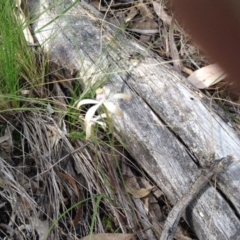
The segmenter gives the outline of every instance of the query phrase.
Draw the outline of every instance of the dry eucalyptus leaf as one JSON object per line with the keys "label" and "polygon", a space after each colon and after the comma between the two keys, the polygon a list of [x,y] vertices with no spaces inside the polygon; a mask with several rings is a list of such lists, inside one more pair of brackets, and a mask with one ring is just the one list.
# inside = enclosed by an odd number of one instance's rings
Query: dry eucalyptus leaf
{"label": "dry eucalyptus leaf", "polygon": [[[152,2],[154,10],[157,15],[165,24],[170,26],[172,21],[172,17],[167,14],[164,9],[164,5],[160,3],[153,1]],[[177,26],[175,26],[175,30],[176,30],[181,33],[184,34],[185,34],[183,30]]]}
{"label": "dry eucalyptus leaf", "polygon": [[149,18],[146,18],[146,21],[142,22],[138,22],[132,25],[131,29],[128,30],[142,34],[147,34],[145,35],[157,33],[159,32],[158,25],[155,21]]}
{"label": "dry eucalyptus leaf", "polygon": [[140,34],[142,35],[140,35],[140,41],[143,43],[147,43],[145,44],[149,43],[150,39],[151,39],[151,35]]}
{"label": "dry eucalyptus leaf", "polygon": [[190,75],[194,72],[192,70],[186,67],[183,67],[182,70],[182,72],[187,73],[189,75]]}
{"label": "dry eucalyptus leaf", "polygon": [[127,190],[134,198],[138,198],[138,199],[148,196],[152,189],[147,189],[143,188],[137,189],[133,186],[130,186],[132,185],[127,183]]}
{"label": "dry eucalyptus leaf", "polygon": [[80,194],[78,189],[77,186],[75,179],[69,175],[64,173],[59,172],[59,176],[60,175],[64,178],[71,184],[73,189],[75,192],[75,193],[78,197],[79,198],[80,198]]}
{"label": "dry eucalyptus leaf", "polygon": [[7,126],[4,132],[4,136],[1,136],[0,139],[0,146],[2,150],[3,150],[7,153],[8,153],[12,152],[13,146],[12,131],[15,129],[11,126]]}
{"label": "dry eucalyptus leaf", "polygon": [[80,239],[81,240],[131,240],[134,236],[136,234],[127,234],[121,233],[123,234],[119,233],[120,234],[114,233],[99,233],[101,234],[96,234],[90,235]]}
{"label": "dry eucalyptus leaf", "polygon": [[6,133],[5,135],[0,137],[0,144],[5,141],[9,140],[10,138]]}
{"label": "dry eucalyptus leaf", "polygon": [[4,202],[0,204],[0,209],[5,206],[7,202]]}
{"label": "dry eucalyptus leaf", "polygon": [[202,89],[207,88],[212,85],[226,78],[226,74],[224,72],[217,64],[213,64],[206,66],[197,70],[190,75],[187,79],[187,81],[197,88]]}
{"label": "dry eucalyptus leaf", "polygon": [[159,189],[156,189],[153,193],[156,198],[158,199],[165,194]]}
{"label": "dry eucalyptus leaf", "polygon": [[61,133],[63,133],[60,128],[54,125],[48,124],[46,124],[47,130],[47,135],[50,142],[51,146],[52,147],[56,146],[60,140],[62,138]]}
{"label": "dry eucalyptus leaf", "polygon": [[132,7],[129,12],[128,14],[125,18],[125,22],[127,23],[131,21],[132,21],[132,20],[138,13],[137,8],[133,7]]}
{"label": "dry eucalyptus leaf", "polygon": [[94,0],[90,2],[92,6],[93,6],[100,11],[105,11],[108,9],[106,7],[102,7],[100,3],[98,2],[100,1]]}
{"label": "dry eucalyptus leaf", "polygon": [[130,193],[136,198],[142,198],[148,196],[151,191],[152,190],[142,188],[138,190],[136,189],[131,189],[132,192]]}
{"label": "dry eucalyptus leaf", "polygon": [[48,232],[49,228],[48,221],[46,220],[47,221],[42,221],[38,218],[35,215],[34,217],[30,217],[30,219],[29,219],[37,232],[39,236],[39,240],[42,240],[47,239],[45,237]]}
{"label": "dry eucalyptus leaf", "polygon": [[28,90],[21,90],[21,94],[22,96],[26,96],[31,92]]}
{"label": "dry eucalyptus leaf", "polygon": [[148,215],[149,211],[149,197],[147,197],[143,199],[144,203],[144,209]]}
{"label": "dry eucalyptus leaf", "polygon": [[1,188],[5,188],[6,183],[4,179],[1,177],[0,178],[0,186]]}
{"label": "dry eucalyptus leaf", "polygon": [[137,7],[139,10],[142,17],[142,18],[146,18],[145,17],[150,19],[154,19],[154,16],[153,15],[146,4],[145,3],[141,3],[137,5]]}
{"label": "dry eucalyptus leaf", "polygon": [[50,103],[48,103],[47,106],[47,112],[51,115],[55,112]]}
{"label": "dry eucalyptus leaf", "polygon": [[172,20],[172,17],[170,16],[164,11],[163,4],[153,1],[153,3],[152,1],[155,12],[157,15],[165,24],[170,25]]}

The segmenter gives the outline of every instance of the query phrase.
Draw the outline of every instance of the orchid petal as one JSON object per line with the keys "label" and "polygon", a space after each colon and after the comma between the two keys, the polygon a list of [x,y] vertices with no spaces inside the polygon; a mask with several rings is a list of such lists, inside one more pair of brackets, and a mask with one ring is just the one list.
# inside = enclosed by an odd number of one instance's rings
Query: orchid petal
{"label": "orchid petal", "polygon": [[122,93],[118,93],[116,94],[115,94],[110,98],[115,99],[123,99],[127,100],[131,99],[131,95]]}
{"label": "orchid petal", "polygon": [[123,113],[120,108],[115,105],[114,103],[110,102],[106,102],[102,105],[104,105],[108,111],[115,114],[119,116],[123,116]]}
{"label": "orchid petal", "polygon": [[107,126],[106,123],[99,121],[95,121],[95,123],[99,125],[105,130]]}
{"label": "orchid petal", "polygon": [[89,140],[90,136],[91,138],[92,128],[92,123],[88,123],[86,126],[86,140]]}
{"label": "orchid petal", "polygon": [[99,94],[97,95],[96,96],[96,100],[99,101],[106,100],[106,96],[103,94]]}
{"label": "orchid petal", "polygon": [[99,124],[105,131],[106,126],[107,127],[106,123],[105,123],[101,121],[98,120],[100,119],[107,118],[107,114],[103,113],[104,114],[100,114],[99,116],[92,118],[91,122],[96,123],[94,124]]}
{"label": "orchid petal", "polygon": [[99,101],[91,99],[82,99],[84,100],[76,101],[74,105],[77,104],[77,106],[75,107],[79,108],[83,105],[88,104],[95,104],[99,103]]}
{"label": "orchid petal", "polygon": [[94,118],[92,118],[92,121],[98,121],[100,119],[107,118],[107,114],[106,113],[102,113],[104,114],[101,114]]}
{"label": "orchid petal", "polygon": [[97,102],[99,103],[95,105],[90,108],[87,112],[85,116],[85,125],[87,125],[92,119],[94,115],[97,110],[102,104],[102,102]]}

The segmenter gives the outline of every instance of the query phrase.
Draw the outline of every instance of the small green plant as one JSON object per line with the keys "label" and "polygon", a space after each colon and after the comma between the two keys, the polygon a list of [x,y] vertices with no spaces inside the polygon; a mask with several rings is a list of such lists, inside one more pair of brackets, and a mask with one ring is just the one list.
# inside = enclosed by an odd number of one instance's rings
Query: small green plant
{"label": "small green plant", "polygon": [[[21,23],[18,17],[18,9],[16,8],[15,1],[8,0],[0,2],[0,10],[1,8],[0,17],[0,89],[0,93],[3,97],[5,101],[1,101],[1,107],[7,108],[8,107],[19,107],[19,98],[21,95],[21,88],[24,87],[24,89],[33,84],[31,83],[38,78],[36,68],[36,62],[35,55],[25,39],[23,32],[23,29],[28,25]],[[12,96],[9,98],[6,96]]]}

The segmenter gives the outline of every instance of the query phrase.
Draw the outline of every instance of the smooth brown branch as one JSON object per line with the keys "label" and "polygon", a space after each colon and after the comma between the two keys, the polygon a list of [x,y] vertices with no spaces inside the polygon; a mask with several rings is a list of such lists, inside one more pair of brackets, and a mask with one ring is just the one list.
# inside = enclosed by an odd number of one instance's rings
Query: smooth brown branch
{"label": "smooth brown branch", "polygon": [[232,156],[227,156],[227,157],[213,161],[210,167],[206,169],[202,170],[201,174],[200,175],[192,186],[190,190],[180,199],[170,212],[165,222],[164,228],[161,235],[160,240],[172,240],[180,219],[184,211],[189,204],[197,195],[201,190],[211,179],[216,177],[220,172],[222,172],[226,171],[229,167],[235,160],[236,159]]}

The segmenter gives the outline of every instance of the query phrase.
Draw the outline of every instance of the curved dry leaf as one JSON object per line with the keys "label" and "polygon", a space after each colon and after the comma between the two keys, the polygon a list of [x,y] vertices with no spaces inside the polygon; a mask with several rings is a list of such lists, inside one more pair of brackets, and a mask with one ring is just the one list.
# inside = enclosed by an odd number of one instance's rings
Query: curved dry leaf
{"label": "curved dry leaf", "polygon": [[145,197],[149,195],[151,191],[151,189],[147,189],[143,188],[137,189],[129,184],[126,185],[127,191],[128,192],[135,198],[139,199]]}
{"label": "curved dry leaf", "polygon": [[159,30],[158,23],[157,23],[153,20],[149,18],[145,18],[147,19],[143,22],[137,22],[133,24],[132,24],[131,28],[127,29],[133,32],[139,33],[142,34],[147,34],[145,35],[159,33]]}
{"label": "curved dry leaf", "polygon": [[119,233],[120,234],[116,233],[102,233],[98,234],[93,234],[80,239],[81,240],[104,240],[102,239],[107,240],[130,240],[136,235],[134,234],[127,234],[121,233],[123,234]]}
{"label": "curved dry leaf", "polygon": [[7,202],[4,202],[0,204],[0,209],[4,207],[5,206]]}
{"label": "curved dry leaf", "polygon": [[6,184],[6,182],[1,176],[0,178],[0,187],[4,189]]}
{"label": "curved dry leaf", "polygon": [[[154,10],[157,15],[163,22],[164,23],[170,26],[172,21],[172,17],[167,14],[164,9],[164,5],[161,3],[154,1],[152,1],[153,6]],[[175,26],[175,30],[176,30],[181,33],[184,34],[185,34],[183,30],[177,26]]]}
{"label": "curved dry leaf", "polygon": [[4,136],[1,136],[0,139],[0,148],[6,152],[7,153],[8,153],[12,152],[13,146],[12,131],[15,129],[11,126],[7,126],[4,132]]}
{"label": "curved dry leaf", "polygon": [[144,203],[144,209],[148,215],[149,211],[149,197],[147,197],[143,199]]}
{"label": "curved dry leaf", "polygon": [[43,221],[41,221],[38,217],[34,216],[32,217],[30,217],[29,221],[30,220],[32,225],[37,232],[39,236],[39,240],[42,240],[47,239],[45,237],[48,232],[49,228],[49,224],[47,220]]}
{"label": "curved dry leaf", "polygon": [[79,198],[80,198],[80,194],[78,189],[77,187],[76,180],[75,182],[74,178],[67,174],[59,172],[59,176],[60,175],[68,181],[72,186],[75,192],[75,193],[78,197]]}
{"label": "curved dry leaf", "polygon": [[216,64],[213,64],[206,66],[197,70],[190,75],[187,79],[188,82],[194,86],[200,89],[208,88],[210,86],[226,78],[226,75],[222,69]]}
{"label": "curved dry leaf", "polygon": [[47,112],[51,115],[55,112],[53,108],[49,102],[47,105]]}
{"label": "curved dry leaf", "polygon": [[153,7],[155,11],[155,12],[157,15],[165,24],[170,25],[172,20],[172,17],[167,14],[164,10],[164,7],[162,3],[159,3],[155,1],[152,2],[153,6]]}
{"label": "curved dry leaf", "polygon": [[62,132],[57,126],[49,124],[46,124],[47,130],[47,136],[49,141],[52,148],[57,145],[61,138],[62,138],[61,134]]}
{"label": "curved dry leaf", "polygon": [[126,22],[124,23],[127,23],[131,21],[138,13],[138,11],[136,7],[132,7],[129,12],[124,21]]}
{"label": "curved dry leaf", "polygon": [[151,191],[152,190],[142,188],[138,190],[137,189],[133,191],[135,192],[132,191],[132,195],[136,198],[142,198],[148,196]]}
{"label": "curved dry leaf", "polygon": [[106,7],[102,7],[100,2],[96,0],[92,0],[94,1],[91,1],[91,5],[93,5],[97,10],[101,11],[105,11],[108,9]]}
{"label": "curved dry leaf", "polygon": [[140,3],[136,6],[140,12],[140,14],[142,17],[142,19],[146,17],[146,18],[153,19],[154,19],[154,16],[153,15],[146,4],[142,2]]}
{"label": "curved dry leaf", "polygon": [[0,137],[0,145],[3,141],[4,142],[8,140],[11,139],[9,135],[8,134],[4,134],[6,135]]}

